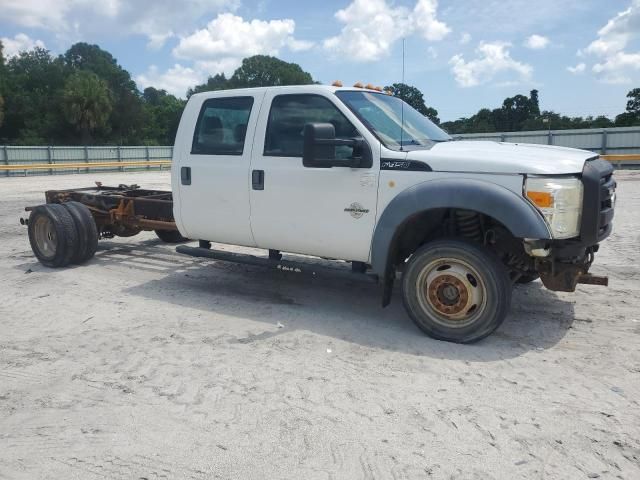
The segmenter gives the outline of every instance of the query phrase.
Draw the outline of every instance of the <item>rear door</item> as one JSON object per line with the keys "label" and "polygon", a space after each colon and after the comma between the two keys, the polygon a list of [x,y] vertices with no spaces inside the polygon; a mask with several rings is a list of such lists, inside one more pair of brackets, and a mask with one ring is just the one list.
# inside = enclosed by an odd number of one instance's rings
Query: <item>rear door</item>
{"label": "rear door", "polygon": [[251,232],[249,200],[250,178],[249,171],[255,127],[264,91],[257,92],[238,92],[217,94],[214,98],[203,99],[199,105],[192,106],[191,132],[179,132],[184,138],[179,150],[180,160],[173,173],[174,183],[179,189],[180,230],[190,238],[254,247],[255,243]]}
{"label": "rear door", "polygon": [[[251,167],[254,178],[261,181],[251,186],[251,226],[258,247],[354,261],[368,261],[372,234],[375,221],[379,170],[380,143],[364,128],[355,126],[360,123],[331,91],[314,94],[300,94],[298,89],[291,87],[291,93],[282,88],[267,90],[257,129]],[[302,162],[303,132],[305,123],[333,123],[338,138],[362,137],[370,144],[373,155],[373,166],[369,168],[352,168],[348,167],[316,168],[304,167]],[[336,158],[349,158],[353,153],[353,147],[336,147]]]}

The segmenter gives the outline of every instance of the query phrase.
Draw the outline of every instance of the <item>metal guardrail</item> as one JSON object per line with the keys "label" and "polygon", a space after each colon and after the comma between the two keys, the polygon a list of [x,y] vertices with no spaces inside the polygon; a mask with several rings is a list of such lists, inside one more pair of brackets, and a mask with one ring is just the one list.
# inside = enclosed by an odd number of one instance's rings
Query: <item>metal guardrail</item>
{"label": "metal guardrail", "polygon": [[487,133],[461,134],[453,134],[454,140],[488,140],[512,143],[529,143],[560,146],[590,150],[602,155],[629,154],[633,155],[640,154],[640,127],[635,127],[624,127],[592,129],[555,130]]}
{"label": "metal guardrail", "polygon": [[92,171],[113,171],[161,169],[170,164],[173,151],[173,146],[139,146],[125,147],[111,146],[71,147],[37,146],[33,147],[21,146],[0,146],[0,176],[29,175],[58,174],[78,173]]}
{"label": "metal guardrail", "polygon": [[[161,169],[170,166],[173,150],[172,146],[96,147],[57,147],[47,146],[35,147],[13,146],[0,146],[0,176],[82,173],[92,171],[121,171]],[[616,168],[640,168],[640,127],[625,127],[613,129],[519,132],[459,135],[454,138],[458,140],[475,140],[514,141],[526,143],[542,143],[541,138],[547,139],[545,144],[558,139],[567,140],[551,144],[591,150],[613,163]],[[627,136],[625,142],[636,142],[637,147],[626,145],[620,145],[622,141],[620,135]],[[593,148],[595,136],[599,139],[601,148]],[[577,139],[589,139],[575,145]]]}
{"label": "metal guardrail", "polygon": [[139,162],[141,161],[127,162],[108,162],[86,163],[73,163],[51,164],[22,164],[0,165],[0,171],[21,171],[25,172],[33,170],[56,170],[63,169],[67,170],[74,169],[78,171],[82,169],[89,169],[113,167],[117,169],[123,169],[129,167],[143,168],[145,169],[152,166],[159,166],[161,170],[165,166],[171,166],[171,159],[167,160],[158,160]]}

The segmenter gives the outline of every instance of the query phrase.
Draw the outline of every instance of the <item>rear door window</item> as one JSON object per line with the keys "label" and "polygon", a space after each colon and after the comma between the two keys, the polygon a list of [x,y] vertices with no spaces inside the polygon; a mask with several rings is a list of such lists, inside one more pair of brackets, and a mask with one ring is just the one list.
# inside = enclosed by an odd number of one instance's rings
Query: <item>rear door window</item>
{"label": "rear door window", "polygon": [[247,127],[253,104],[253,97],[226,97],[209,99],[204,102],[199,115],[193,138],[191,153],[195,155],[243,155]]}

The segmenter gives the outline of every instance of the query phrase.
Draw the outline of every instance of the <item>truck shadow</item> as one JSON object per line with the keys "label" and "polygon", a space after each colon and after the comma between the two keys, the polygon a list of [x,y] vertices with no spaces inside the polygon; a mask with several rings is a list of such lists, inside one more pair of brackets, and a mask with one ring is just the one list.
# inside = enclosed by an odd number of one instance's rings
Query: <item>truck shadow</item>
{"label": "truck shadow", "polygon": [[[573,304],[563,300],[537,282],[524,286],[517,286],[514,291],[511,311],[504,324],[489,337],[473,345],[459,345],[433,340],[423,334],[412,322],[404,310],[399,289],[395,290],[392,304],[383,310],[380,305],[380,291],[377,285],[338,278],[334,281],[310,278],[263,268],[188,257],[176,254],[172,248],[150,240],[131,244],[104,242],[94,262],[107,264],[122,263],[132,268],[149,270],[167,275],[124,290],[125,293],[146,298],[156,302],[167,302],[183,308],[186,317],[191,309],[266,323],[265,331],[230,340],[237,343],[264,341],[294,331],[306,331],[364,346],[423,356],[460,359],[477,362],[517,357],[529,351],[551,348],[564,337],[574,321]],[[285,327],[277,328],[279,322]],[[209,317],[213,323],[216,317]]]}

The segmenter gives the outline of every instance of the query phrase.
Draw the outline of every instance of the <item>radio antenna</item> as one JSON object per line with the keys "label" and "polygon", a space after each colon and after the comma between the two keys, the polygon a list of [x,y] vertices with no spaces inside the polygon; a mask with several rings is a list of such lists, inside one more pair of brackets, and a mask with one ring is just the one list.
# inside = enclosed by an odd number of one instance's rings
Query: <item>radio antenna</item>
{"label": "radio antenna", "polygon": [[[403,145],[404,123],[404,101],[401,95],[400,97],[401,101],[401,121],[400,144],[400,151],[403,151]],[[404,88],[405,80],[405,38],[403,38],[402,41],[402,87],[400,88]]]}

